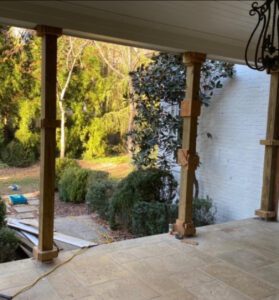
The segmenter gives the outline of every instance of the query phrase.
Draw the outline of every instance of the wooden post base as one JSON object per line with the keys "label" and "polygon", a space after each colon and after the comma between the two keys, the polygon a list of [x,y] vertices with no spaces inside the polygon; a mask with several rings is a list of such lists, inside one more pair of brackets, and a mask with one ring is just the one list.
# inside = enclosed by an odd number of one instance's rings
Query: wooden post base
{"label": "wooden post base", "polygon": [[186,223],[178,219],[177,219],[175,224],[174,225],[173,231],[178,233],[180,236],[185,237],[191,237],[195,235],[196,234],[196,230],[194,224],[192,223]]}
{"label": "wooden post base", "polygon": [[38,247],[34,247],[33,250],[33,252],[34,258],[41,262],[50,261],[57,257],[58,255],[58,249],[56,248],[53,249],[48,251],[41,251]]}
{"label": "wooden post base", "polygon": [[276,212],[274,211],[267,211],[259,209],[255,211],[255,215],[256,215],[262,219],[269,220],[271,221],[276,220]]}

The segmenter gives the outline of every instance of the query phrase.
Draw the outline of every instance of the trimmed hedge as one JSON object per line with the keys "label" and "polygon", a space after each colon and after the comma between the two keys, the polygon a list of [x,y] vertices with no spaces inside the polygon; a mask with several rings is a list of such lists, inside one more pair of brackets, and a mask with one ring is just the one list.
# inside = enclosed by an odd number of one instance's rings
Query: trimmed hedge
{"label": "trimmed hedge", "polygon": [[164,203],[156,202],[139,202],[134,205],[132,212],[132,233],[142,236],[159,234],[164,233],[168,231],[169,217],[169,210],[168,206]]}
{"label": "trimmed hedge", "polygon": [[157,202],[171,205],[175,196],[177,184],[172,174],[168,172],[153,168],[142,170],[137,170],[131,173],[119,183],[118,187],[111,200],[110,217],[110,224],[111,228],[115,228],[119,225],[123,226],[128,229],[131,228],[132,222],[132,212],[135,204],[139,202]]}
{"label": "trimmed hedge", "polygon": [[79,168],[79,166],[76,160],[67,158],[57,158],[55,164],[55,184],[56,188],[58,188],[59,180],[60,180],[62,175],[67,168],[72,168],[74,167]]}
{"label": "trimmed hedge", "polygon": [[109,173],[103,171],[99,171],[84,169],[75,166],[71,167],[66,166],[62,172],[61,177],[58,183],[58,187],[59,195],[60,199],[65,202],[80,203],[84,203],[86,196],[88,188],[92,186],[97,182],[103,180],[107,180]]}
{"label": "trimmed hedge", "polygon": [[0,229],[6,225],[6,206],[5,202],[1,199],[1,196],[0,199]]}
{"label": "trimmed hedge", "polygon": [[58,186],[59,195],[61,200],[65,202],[80,203],[81,203],[85,202],[85,198],[87,190],[87,182],[89,174],[89,170],[73,167],[68,167],[70,168],[66,168],[60,179]]}
{"label": "trimmed hedge", "polygon": [[86,195],[86,202],[88,205],[90,210],[98,213],[100,217],[106,220],[110,219],[109,218],[109,213],[110,201],[116,187],[116,182],[110,179],[99,179],[93,183],[89,184],[88,191]]}
{"label": "trimmed hedge", "polygon": [[194,198],[193,201],[193,221],[196,227],[197,226],[203,226],[210,225],[215,223],[216,208],[213,204],[213,203],[212,199],[207,196],[206,198]]}
{"label": "trimmed hedge", "polygon": [[16,257],[16,251],[19,245],[19,241],[15,235],[14,231],[6,227],[2,227],[0,230],[0,263],[11,261],[15,259]]}

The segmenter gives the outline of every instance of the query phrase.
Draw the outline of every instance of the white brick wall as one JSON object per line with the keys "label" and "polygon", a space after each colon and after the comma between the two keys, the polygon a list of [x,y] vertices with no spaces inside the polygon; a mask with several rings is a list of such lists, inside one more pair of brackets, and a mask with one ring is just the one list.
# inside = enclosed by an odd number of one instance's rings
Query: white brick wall
{"label": "white brick wall", "polygon": [[[197,171],[197,175],[200,185],[200,196],[208,196],[212,198],[217,207],[217,222],[224,222],[226,221],[253,217],[255,209],[259,208],[261,193],[264,147],[259,144],[259,140],[265,138],[265,134],[270,77],[263,72],[259,72],[248,69],[248,67],[235,65],[236,73],[233,79],[226,80],[223,88],[216,91],[209,107],[203,107],[199,122],[197,150],[200,156],[201,166]],[[207,133],[211,134],[213,138],[207,138]]]}

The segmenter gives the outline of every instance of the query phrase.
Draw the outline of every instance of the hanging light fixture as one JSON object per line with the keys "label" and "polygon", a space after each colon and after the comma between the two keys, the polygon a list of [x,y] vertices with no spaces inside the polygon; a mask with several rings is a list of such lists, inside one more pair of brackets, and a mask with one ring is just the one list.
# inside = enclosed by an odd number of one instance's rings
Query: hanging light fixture
{"label": "hanging light fixture", "polygon": [[[257,2],[252,2],[252,8],[249,12],[250,16],[258,16],[258,21],[255,28],[252,33],[248,41],[245,52],[245,60],[247,65],[251,68],[255,70],[262,71],[267,70],[268,74],[272,71],[279,70],[279,4],[279,0],[266,0],[262,5]],[[253,56],[250,55],[253,53]]]}

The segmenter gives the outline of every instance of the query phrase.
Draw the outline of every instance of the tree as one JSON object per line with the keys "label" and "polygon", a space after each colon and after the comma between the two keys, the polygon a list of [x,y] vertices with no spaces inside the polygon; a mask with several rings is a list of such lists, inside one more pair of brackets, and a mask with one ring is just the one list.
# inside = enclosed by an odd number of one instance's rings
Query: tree
{"label": "tree", "polygon": [[81,59],[83,52],[85,48],[89,43],[89,41],[68,36],[62,36],[59,41],[58,52],[58,100],[61,120],[60,135],[60,158],[65,158],[66,140],[65,130],[66,118],[66,113],[67,109],[66,105],[65,96],[70,84],[71,79],[73,75],[74,69],[81,63]]}
{"label": "tree", "polygon": [[[137,168],[152,167],[157,166],[162,169],[169,170],[175,162],[176,151],[180,147],[180,139],[182,124],[179,114],[180,103],[185,98],[185,92],[186,70],[180,55],[164,54],[165,53],[153,56],[151,64],[141,66],[135,71],[131,73],[132,82],[134,90],[131,99],[136,104],[137,114],[134,119],[136,128],[128,133],[132,137],[133,143],[133,159]],[[201,74],[201,84],[200,88],[201,100],[204,105],[208,106],[215,89],[222,87],[222,79],[233,76],[233,65],[228,63],[210,60],[207,60],[202,67]]]}
{"label": "tree", "polygon": [[[132,131],[134,127],[134,118],[136,114],[135,104],[130,96],[131,96],[132,92],[132,86],[131,77],[129,76],[130,72],[134,71],[136,67],[144,63],[149,62],[148,54],[152,53],[148,50],[142,50],[134,47],[116,46],[109,44],[101,43],[94,41],[94,45],[95,45],[98,51],[100,56],[104,61],[110,70],[116,74],[121,81],[122,87],[124,86],[125,92],[125,97],[129,106],[128,132]],[[132,155],[131,151],[133,144],[131,135],[127,135],[127,148],[128,152]]]}

